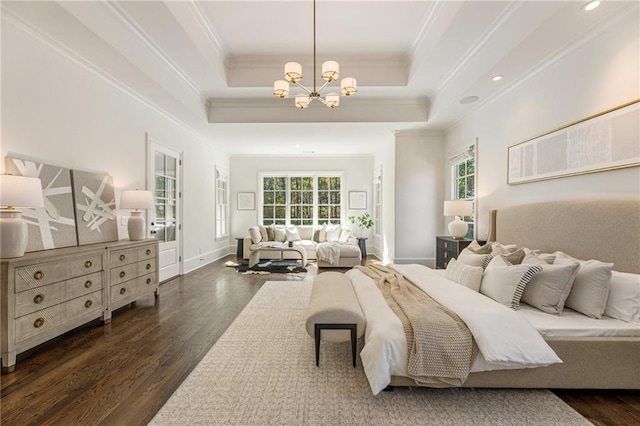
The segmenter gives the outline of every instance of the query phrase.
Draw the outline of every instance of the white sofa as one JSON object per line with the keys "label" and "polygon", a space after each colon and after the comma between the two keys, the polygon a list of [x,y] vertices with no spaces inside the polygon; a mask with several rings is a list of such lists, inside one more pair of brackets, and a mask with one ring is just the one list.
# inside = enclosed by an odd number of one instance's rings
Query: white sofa
{"label": "white sofa", "polygon": [[[361,253],[356,239],[348,228],[342,228],[338,225],[304,226],[265,226],[257,225],[249,228],[249,235],[243,238],[243,259],[249,259],[252,251],[262,247],[273,247],[279,245],[288,245],[290,241],[294,246],[301,246],[306,250],[308,260],[316,260],[319,267],[352,267],[361,264]],[[326,242],[335,242],[339,250],[339,260],[332,264],[325,260],[318,259],[317,249],[318,245]],[[299,257],[298,253],[290,252],[266,251],[260,256],[265,259],[294,259]]]}

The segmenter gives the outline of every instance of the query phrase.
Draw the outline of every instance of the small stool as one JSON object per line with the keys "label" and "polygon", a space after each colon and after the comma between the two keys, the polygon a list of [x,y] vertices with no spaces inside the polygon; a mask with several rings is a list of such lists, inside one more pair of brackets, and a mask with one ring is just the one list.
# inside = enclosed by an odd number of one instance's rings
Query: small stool
{"label": "small stool", "polygon": [[[357,339],[364,334],[365,318],[350,279],[342,273],[334,272],[326,272],[317,276],[313,284],[309,306],[305,318],[305,327],[308,333],[315,341],[316,365],[319,366],[319,354],[321,337],[324,336],[326,341],[338,342],[351,341],[353,367],[356,367],[357,351]],[[320,333],[325,329],[325,333]]]}

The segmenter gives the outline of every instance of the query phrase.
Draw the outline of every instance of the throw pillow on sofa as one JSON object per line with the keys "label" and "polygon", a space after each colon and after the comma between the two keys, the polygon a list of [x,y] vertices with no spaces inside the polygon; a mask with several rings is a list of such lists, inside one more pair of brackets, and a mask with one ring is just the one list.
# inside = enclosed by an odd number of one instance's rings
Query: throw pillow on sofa
{"label": "throw pillow on sofa", "polygon": [[341,231],[341,227],[338,225],[327,225],[326,228],[326,241],[329,242],[337,242],[339,239]]}
{"label": "throw pillow on sofa", "polygon": [[262,241],[262,235],[258,226],[254,226],[249,228],[249,234],[251,238],[253,244],[257,244]]}
{"label": "throw pillow on sofa", "polygon": [[294,242],[295,241],[300,241],[301,239],[298,229],[294,227],[290,228],[286,228],[285,230],[286,236],[286,240]]}
{"label": "throw pillow on sofa", "polygon": [[297,228],[301,240],[313,240],[314,232],[314,227],[312,226],[297,226]]}

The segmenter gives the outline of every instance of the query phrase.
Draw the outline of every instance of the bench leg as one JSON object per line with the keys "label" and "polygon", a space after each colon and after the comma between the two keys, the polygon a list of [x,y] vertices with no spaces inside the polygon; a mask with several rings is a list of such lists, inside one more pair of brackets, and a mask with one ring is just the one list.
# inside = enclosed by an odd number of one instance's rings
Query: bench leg
{"label": "bench leg", "polygon": [[357,352],[357,324],[315,324],[314,330],[314,334],[316,357],[316,366],[319,366],[320,345],[321,337],[321,330],[350,330],[351,339],[352,359],[353,367],[356,368]]}

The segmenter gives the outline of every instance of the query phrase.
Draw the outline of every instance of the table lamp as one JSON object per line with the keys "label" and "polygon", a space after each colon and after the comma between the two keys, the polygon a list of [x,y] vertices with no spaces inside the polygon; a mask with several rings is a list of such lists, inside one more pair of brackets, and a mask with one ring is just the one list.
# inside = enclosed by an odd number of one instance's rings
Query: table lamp
{"label": "table lamp", "polygon": [[131,216],[128,221],[128,229],[129,239],[132,241],[142,240],[146,238],[145,225],[145,221],[141,210],[150,209],[154,209],[154,201],[151,191],[143,190],[125,190],[121,192],[120,203],[120,209],[132,209]]}
{"label": "table lamp", "polygon": [[44,207],[44,200],[40,178],[12,175],[0,175],[0,258],[13,258],[23,256],[27,245],[28,237],[28,227],[26,222],[22,218],[22,211],[15,208],[31,208]]}
{"label": "table lamp", "polygon": [[449,201],[444,201],[444,216],[454,216],[455,220],[449,223],[448,228],[451,235],[454,239],[459,240],[464,238],[468,230],[468,224],[462,221],[460,217],[463,216],[471,216],[473,213],[473,202],[464,200],[453,200]]}

